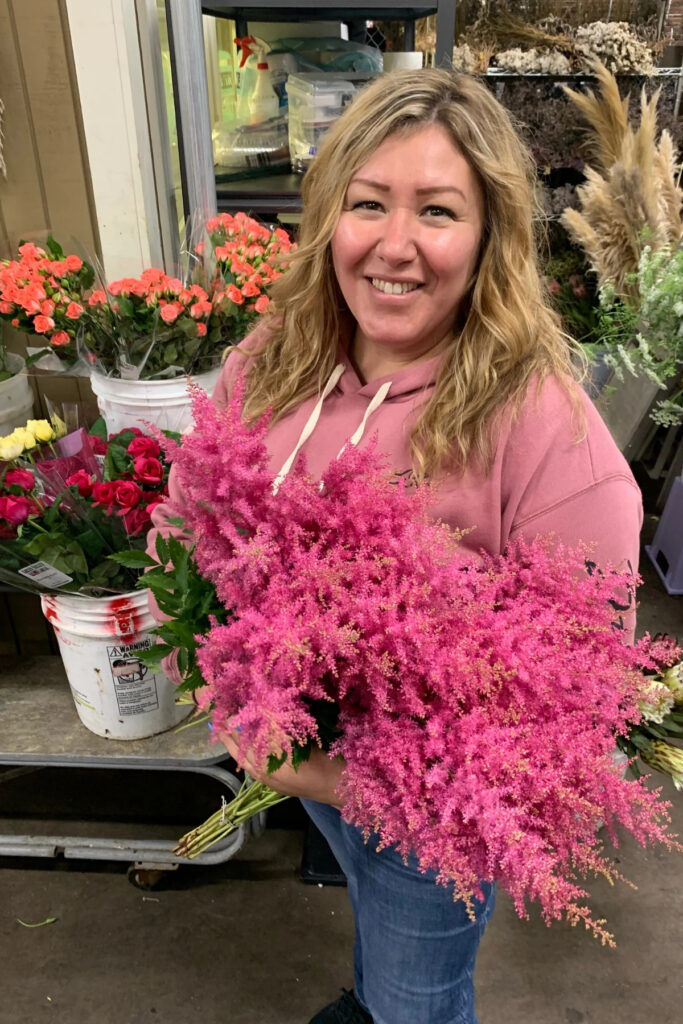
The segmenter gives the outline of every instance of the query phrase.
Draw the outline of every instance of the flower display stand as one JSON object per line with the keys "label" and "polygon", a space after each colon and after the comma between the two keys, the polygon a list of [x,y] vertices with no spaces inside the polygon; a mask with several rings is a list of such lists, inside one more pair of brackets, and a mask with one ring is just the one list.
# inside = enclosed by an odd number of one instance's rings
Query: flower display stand
{"label": "flower display stand", "polygon": [[[134,794],[139,771],[160,771],[189,772],[216,780],[225,787],[225,799],[230,801],[240,788],[241,781],[219,763],[227,759],[226,752],[216,744],[212,744],[205,726],[200,725],[177,732],[169,731],[146,739],[130,741],[108,740],[95,735],[83,726],[76,715],[60,659],[53,656],[40,656],[27,659],[11,658],[4,663],[0,684],[0,766],[7,766],[0,776],[0,783],[6,783],[14,776],[45,768],[106,769],[124,770]],[[233,857],[251,836],[261,834],[265,823],[265,816],[259,814],[210,850],[189,861],[172,853],[175,840],[110,838],[72,835],[36,835],[0,834],[0,856],[26,856],[125,861],[130,862],[131,879],[137,884],[151,872],[174,870],[180,864],[207,865],[220,863]],[[93,806],[106,812],[93,798]],[[97,781],[94,777],[91,789],[95,792]]]}

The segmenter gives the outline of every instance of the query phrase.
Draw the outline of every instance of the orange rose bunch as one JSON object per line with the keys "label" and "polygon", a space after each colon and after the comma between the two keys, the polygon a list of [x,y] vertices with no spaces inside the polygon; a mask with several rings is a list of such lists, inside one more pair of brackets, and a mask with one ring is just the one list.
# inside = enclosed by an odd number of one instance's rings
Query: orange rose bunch
{"label": "orange rose bunch", "polygon": [[20,245],[17,259],[0,260],[0,315],[18,329],[35,335],[66,362],[71,362],[77,355],[75,338],[81,329],[84,310],[84,296],[94,280],[92,267],[75,254],[66,255],[56,241],[49,236],[45,249],[29,241]]}
{"label": "orange rose bunch", "polygon": [[285,268],[287,255],[295,248],[286,231],[280,228],[272,230],[242,212],[233,215],[225,213],[210,219],[207,224],[217,268],[213,299],[220,315],[233,318],[242,328],[242,334],[251,326],[255,314],[264,314],[269,308],[268,286],[282,274]]}
{"label": "orange rose bunch", "polygon": [[141,377],[147,378],[178,369],[178,373],[202,371],[210,361],[216,338],[209,338],[209,322],[213,307],[206,290],[197,284],[186,287],[180,279],[171,277],[159,268],[148,268],[137,278],[125,278],[109,283],[106,288],[94,291],[88,300],[89,311],[100,313],[93,335],[92,350],[106,372],[118,373],[125,365],[139,368]]}

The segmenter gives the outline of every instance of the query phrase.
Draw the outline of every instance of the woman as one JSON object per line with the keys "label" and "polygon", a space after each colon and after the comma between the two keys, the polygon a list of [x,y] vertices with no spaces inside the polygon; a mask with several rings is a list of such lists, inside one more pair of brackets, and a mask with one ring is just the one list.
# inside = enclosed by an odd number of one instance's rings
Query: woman
{"label": "woman", "polygon": [[[304,208],[299,249],[288,272],[274,287],[275,315],[228,358],[213,399],[224,404],[237,374],[246,373],[246,416],[274,409],[268,444],[274,473],[302,447],[311,473],[319,474],[354,432],[376,434],[396,473],[417,487],[427,480],[439,491],[435,514],[453,526],[471,530],[462,543],[473,551],[501,552],[511,539],[553,533],[567,543],[593,542],[596,561],[636,565],[641,514],[639,492],[627,466],[593,407],[575,382],[575,353],[545,301],[538,273],[532,224],[534,167],[503,109],[476,80],[436,70],[385,75],[368,87],[332,128],[303,183]],[[489,886],[472,922],[446,889],[389,850],[380,851],[341,819],[336,791],[344,765],[320,752],[296,772],[286,765],[270,776],[261,764],[246,763],[249,773],[281,791],[298,797],[327,838],[347,876],[356,925],[354,989],[316,1015],[310,1024],[474,1024],[473,971],[477,948],[495,898]],[[230,754],[238,753],[233,735],[221,736]],[[155,524],[164,529],[164,509],[156,509]]]}

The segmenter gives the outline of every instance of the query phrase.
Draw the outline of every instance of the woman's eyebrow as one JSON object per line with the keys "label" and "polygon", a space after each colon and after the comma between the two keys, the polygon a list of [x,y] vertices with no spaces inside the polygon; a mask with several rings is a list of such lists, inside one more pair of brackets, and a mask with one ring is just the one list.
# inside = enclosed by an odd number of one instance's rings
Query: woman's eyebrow
{"label": "woman's eyebrow", "polygon": [[[467,199],[465,193],[459,188],[455,186],[428,186],[430,187],[419,188],[415,190],[416,194],[420,196],[448,192],[454,192],[461,196],[463,200]],[[386,192],[390,191],[390,186],[386,184],[371,179],[359,178],[352,179],[349,185],[359,184],[376,189],[382,192]]]}
{"label": "woman's eyebrow", "polygon": [[428,187],[415,189],[417,195],[424,195],[441,193],[446,192],[454,192],[460,195],[465,200],[467,198],[462,190],[455,186],[432,186]]}

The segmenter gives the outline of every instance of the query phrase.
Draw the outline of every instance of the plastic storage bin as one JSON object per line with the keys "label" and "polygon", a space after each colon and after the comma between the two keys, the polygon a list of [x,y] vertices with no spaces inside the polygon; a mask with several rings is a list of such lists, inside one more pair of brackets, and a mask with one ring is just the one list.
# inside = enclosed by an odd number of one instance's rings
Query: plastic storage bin
{"label": "plastic storage bin", "polygon": [[679,477],[674,482],[668,498],[652,543],[646,546],[646,550],[668,593],[675,596],[683,595],[683,479]]}
{"label": "plastic storage bin", "polygon": [[289,147],[292,169],[299,172],[305,171],[317,152],[322,137],[361,87],[375,76],[371,72],[356,72],[328,74],[321,72],[289,75],[286,86],[288,97],[289,121]]}

